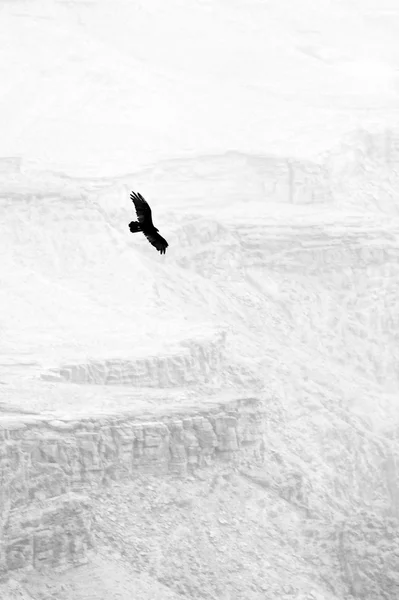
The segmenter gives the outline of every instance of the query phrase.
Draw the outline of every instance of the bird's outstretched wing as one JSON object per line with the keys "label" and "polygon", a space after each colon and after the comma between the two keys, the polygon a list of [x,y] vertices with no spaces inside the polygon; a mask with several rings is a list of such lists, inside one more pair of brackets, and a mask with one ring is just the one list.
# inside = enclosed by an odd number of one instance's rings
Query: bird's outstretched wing
{"label": "bird's outstretched wing", "polygon": [[140,193],[131,192],[130,197],[135,207],[139,223],[148,227],[153,226],[151,209],[149,205]]}
{"label": "bird's outstretched wing", "polygon": [[133,233],[140,231],[145,235],[147,239],[161,254],[165,254],[168,243],[163,237],[159,235],[158,230],[154,225],[152,221],[152,215],[150,206],[140,193],[131,192],[130,197],[135,206],[138,222],[131,222],[129,225],[130,231]]}
{"label": "bird's outstretched wing", "polygon": [[165,254],[166,250],[168,246],[168,242],[154,229],[154,231],[152,232],[144,232],[144,234],[147,239],[161,254]]}

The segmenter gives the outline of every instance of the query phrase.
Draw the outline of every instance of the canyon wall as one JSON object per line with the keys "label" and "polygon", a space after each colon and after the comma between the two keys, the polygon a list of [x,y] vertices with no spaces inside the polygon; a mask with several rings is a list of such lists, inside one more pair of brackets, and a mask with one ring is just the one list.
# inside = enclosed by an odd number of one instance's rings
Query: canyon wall
{"label": "canyon wall", "polygon": [[186,475],[196,469],[221,460],[238,460],[242,457],[258,453],[263,439],[262,403],[253,399],[236,401],[207,412],[183,416],[172,416],[157,420],[144,422],[123,417],[109,417],[101,419],[80,421],[2,422],[0,429],[0,470],[1,474],[0,501],[0,572],[27,567],[49,566],[53,568],[82,563],[91,544],[90,525],[90,491],[115,481],[129,480],[142,473]]}

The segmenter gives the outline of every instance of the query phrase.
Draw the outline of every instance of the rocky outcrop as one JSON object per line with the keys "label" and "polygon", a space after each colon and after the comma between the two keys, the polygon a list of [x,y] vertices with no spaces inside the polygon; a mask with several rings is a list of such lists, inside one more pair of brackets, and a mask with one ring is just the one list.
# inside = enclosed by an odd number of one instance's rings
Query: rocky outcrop
{"label": "rocky outcrop", "polygon": [[188,339],[182,342],[178,350],[167,355],[157,355],[138,358],[134,360],[123,360],[119,359],[99,361],[92,361],[82,364],[66,364],[42,374],[41,379],[48,381],[65,381],[82,384],[115,385],[128,385],[138,387],[151,387],[160,388],[193,385],[200,383],[217,383],[220,377],[221,369],[224,361],[226,332],[221,331],[207,339]]}
{"label": "rocky outcrop", "polygon": [[90,506],[89,491],[115,481],[128,480],[141,473],[182,475],[222,459],[235,460],[258,453],[263,437],[263,425],[261,403],[253,399],[235,401],[223,409],[186,416],[172,416],[157,420],[144,422],[118,417],[76,422],[52,421],[33,423],[3,423],[0,429],[1,508],[0,567],[2,572],[29,566],[37,567],[44,566],[58,567],[67,564],[81,564],[91,543]]}
{"label": "rocky outcrop", "polygon": [[49,498],[44,501],[30,503],[25,506],[6,511],[2,519],[2,545],[0,546],[1,572],[32,566],[36,569],[43,567],[67,567],[81,564],[86,561],[86,552],[91,547],[90,524],[90,503],[88,497],[76,494],[67,494],[54,498]]}

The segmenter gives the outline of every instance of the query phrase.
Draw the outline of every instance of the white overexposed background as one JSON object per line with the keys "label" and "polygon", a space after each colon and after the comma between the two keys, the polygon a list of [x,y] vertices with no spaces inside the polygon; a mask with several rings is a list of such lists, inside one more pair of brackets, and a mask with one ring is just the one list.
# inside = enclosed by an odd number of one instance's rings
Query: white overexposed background
{"label": "white overexposed background", "polygon": [[273,152],[309,156],[339,140],[342,134],[365,124],[380,126],[394,122],[397,116],[399,52],[397,41],[399,25],[396,2],[282,0],[214,1],[147,0],[142,2],[61,1],[3,2],[0,7],[0,106],[0,155],[19,155],[43,166],[55,167],[78,174],[111,175],[133,171],[141,166],[162,158],[223,152],[229,149],[257,153]]}

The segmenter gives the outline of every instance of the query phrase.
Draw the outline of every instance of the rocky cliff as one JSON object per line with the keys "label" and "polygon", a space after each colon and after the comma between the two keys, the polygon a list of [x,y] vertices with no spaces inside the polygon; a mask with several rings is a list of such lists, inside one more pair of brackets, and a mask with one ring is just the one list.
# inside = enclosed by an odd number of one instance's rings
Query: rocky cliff
{"label": "rocky cliff", "polygon": [[1,521],[0,550],[0,570],[4,572],[31,566],[38,568],[44,566],[59,567],[83,563],[91,543],[90,493],[115,481],[130,481],[144,473],[185,475],[198,468],[211,465],[216,461],[238,461],[249,454],[257,453],[263,441],[264,424],[261,403],[255,399],[239,400],[205,413],[198,412],[190,415],[165,417],[160,420],[146,421],[118,417],[70,422],[63,421],[20,422],[8,423],[3,419],[0,425]]}
{"label": "rocky cliff", "polygon": [[203,383],[216,385],[220,384],[220,376],[224,366],[226,332],[216,331],[211,335],[198,335],[195,339],[185,339],[175,351],[171,351],[160,356],[155,355],[141,356],[133,360],[111,359],[100,361],[91,360],[83,364],[65,364],[57,368],[53,368],[40,375],[43,380],[58,382],[63,381],[80,384],[113,385],[126,385],[136,387],[171,388],[178,386],[191,386]]}

